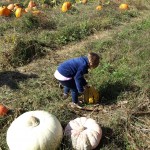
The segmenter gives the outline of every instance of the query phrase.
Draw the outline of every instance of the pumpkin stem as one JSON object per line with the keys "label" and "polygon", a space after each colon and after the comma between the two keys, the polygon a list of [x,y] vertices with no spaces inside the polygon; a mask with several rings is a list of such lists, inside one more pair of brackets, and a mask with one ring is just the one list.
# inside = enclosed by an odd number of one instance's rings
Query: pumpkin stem
{"label": "pumpkin stem", "polygon": [[31,116],[28,121],[27,123],[29,127],[30,126],[34,127],[38,126],[40,122],[39,119],[33,116]]}
{"label": "pumpkin stem", "polygon": [[83,126],[78,129],[80,132],[81,132],[85,130],[87,128]]}

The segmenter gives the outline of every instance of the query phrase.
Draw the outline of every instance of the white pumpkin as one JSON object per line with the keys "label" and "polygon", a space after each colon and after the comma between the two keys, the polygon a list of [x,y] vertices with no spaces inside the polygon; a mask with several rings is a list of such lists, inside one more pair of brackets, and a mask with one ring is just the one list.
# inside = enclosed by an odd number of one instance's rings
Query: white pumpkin
{"label": "white pumpkin", "polygon": [[54,150],[58,148],[61,142],[63,135],[63,130],[61,125],[58,119],[53,115],[45,111],[39,110],[36,111],[30,111],[25,113],[21,115],[13,121],[7,131],[6,141],[10,150]]}
{"label": "white pumpkin", "polygon": [[81,117],[70,121],[67,125],[64,132],[65,136],[70,137],[71,139],[72,145],[74,149],[79,150],[91,150],[97,147],[100,142],[102,136],[102,132],[101,128],[96,121],[91,118]]}

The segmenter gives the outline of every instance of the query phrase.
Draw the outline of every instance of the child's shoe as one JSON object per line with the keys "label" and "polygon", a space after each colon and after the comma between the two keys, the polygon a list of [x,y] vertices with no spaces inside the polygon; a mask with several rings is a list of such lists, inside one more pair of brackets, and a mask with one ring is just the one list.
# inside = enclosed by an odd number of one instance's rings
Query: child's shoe
{"label": "child's shoe", "polygon": [[62,89],[63,89],[63,86],[60,82],[59,84],[59,88]]}
{"label": "child's shoe", "polygon": [[68,98],[68,94],[64,93],[63,92],[63,97],[62,95],[63,100],[67,99]]}
{"label": "child's shoe", "polygon": [[79,106],[79,104],[71,102],[69,105],[71,108],[76,108],[81,109],[83,107]]}

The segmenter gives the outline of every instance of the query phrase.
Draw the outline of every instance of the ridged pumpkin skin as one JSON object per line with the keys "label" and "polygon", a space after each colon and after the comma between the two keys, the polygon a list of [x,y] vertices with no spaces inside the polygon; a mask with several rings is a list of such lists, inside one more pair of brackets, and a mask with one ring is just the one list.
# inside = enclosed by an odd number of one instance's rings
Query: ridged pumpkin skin
{"label": "ridged pumpkin skin", "polygon": [[71,6],[71,2],[64,2],[62,6],[62,12],[66,12],[70,9],[72,5]]}
{"label": "ridged pumpkin skin", "polygon": [[129,9],[129,8],[128,4],[120,4],[119,9],[121,10],[125,10]]}
{"label": "ridged pumpkin skin", "polygon": [[98,91],[93,87],[89,87],[85,89],[84,94],[84,99],[85,103],[90,104],[94,104],[99,102],[99,100],[100,96]]}
{"label": "ridged pumpkin skin", "polygon": [[0,16],[10,16],[11,12],[11,10],[10,10],[5,6],[1,7],[0,8]]}
{"label": "ridged pumpkin skin", "polygon": [[67,125],[64,132],[64,136],[69,138],[70,140],[71,138],[72,145],[75,150],[91,150],[96,148],[100,142],[102,136],[102,132],[101,128],[97,123],[96,121],[90,118],[82,117],[81,117],[70,121]]}
{"label": "ridged pumpkin skin", "polygon": [[7,131],[6,141],[10,150],[56,150],[59,146],[61,142],[63,135],[63,130],[61,125],[58,119],[53,115],[45,111],[39,110],[36,111],[30,111],[25,113],[21,115],[13,121]]}

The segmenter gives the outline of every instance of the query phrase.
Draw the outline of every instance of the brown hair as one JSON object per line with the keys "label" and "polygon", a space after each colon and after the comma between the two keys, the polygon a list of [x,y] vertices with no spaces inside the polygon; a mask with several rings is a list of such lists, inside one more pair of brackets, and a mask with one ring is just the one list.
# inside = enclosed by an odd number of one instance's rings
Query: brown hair
{"label": "brown hair", "polygon": [[92,68],[96,68],[99,64],[100,56],[97,54],[93,52],[89,52],[91,53],[88,53],[89,67]]}

